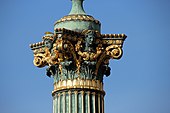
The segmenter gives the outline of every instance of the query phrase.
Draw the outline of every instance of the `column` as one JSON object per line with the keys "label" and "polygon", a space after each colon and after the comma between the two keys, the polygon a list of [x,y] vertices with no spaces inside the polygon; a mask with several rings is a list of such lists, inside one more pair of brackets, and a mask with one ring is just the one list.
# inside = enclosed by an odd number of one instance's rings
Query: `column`
{"label": "column", "polygon": [[53,113],[56,113],[56,103],[57,99],[55,94],[53,97]]}
{"label": "column", "polygon": [[101,95],[102,101],[102,113],[104,113],[104,97],[105,96]]}
{"label": "column", "polygon": [[68,105],[69,109],[69,113],[71,113],[71,91],[68,91],[69,99],[69,107]]}
{"label": "column", "polygon": [[100,98],[100,94],[98,94],[98,113],[101,113],[100,109],[101,111],[101,108],[100,101],[101,103]]}
{"label": "column", "polygon": [[84,113],[84,91],[81,91],[82,101],[82,113]]}
{"label": "column", "polygon": [[63,93],[63,113],[66,113],[65,109],[66,110],[65,104],[65,99],[66,101],[65,96],[66,95],[64,91]]}
{"label": "column", "polygon": [[74,91],[75,95],[75,113],[78,113],[78,107],[77,104],[78,106],[78,101],[77,97],[78,91]]}
{"label": "column", "polygon": [[96,101],[95,97],[96,93],[94,92],[92,93],[93,97],[93,113],[96,113],[96,105],[95,107],[96,103],[95,101]]}
{"label": "column", "polygon": [[90,91],[87,92],[88,100],[88,113],[90,113]]}
{"label": "column", "polygon": [[60,93],[58,93],[58,113],[60,113]]}

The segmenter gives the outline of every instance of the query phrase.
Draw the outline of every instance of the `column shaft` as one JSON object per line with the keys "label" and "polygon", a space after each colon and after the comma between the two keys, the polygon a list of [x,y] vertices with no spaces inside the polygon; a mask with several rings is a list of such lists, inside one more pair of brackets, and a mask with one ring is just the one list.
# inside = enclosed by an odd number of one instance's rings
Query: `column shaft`
{"label": "column shaft", "polygon": [[78,105],[77,107],[78,103],[77,96],[78,92],[77,91],[73,92],[75,93],[75,113],[78,113]]}
{"label": "column shaft", "polygon": [[101,111],[101,108],[100,101],[101,103],[100,98],[100,94],[98,94],[98,113],[101,113],[100,109]]}
{"label": "column shaft", "polygon": [[82,100],[82,113],[84,113],[84,91],[81,92]]}
{"label": "column shaft", "polygon": [[60,94],[58,94],[58,113],[60,113]]}
{"label": "column shaft", "polygon": [[65,103],[66,101],[65,96],[65,92],[63,92],[63,113],[66,113],[65,109],[66,111]]}
{"label": "column shaft", "polygon": [[103,95],[101,95],[102,101],[102,113],[104,113],[104,99]]}
{"label": "column shaft", "polygon": [[93,94],[93,113],[96,113],[96,103],[95,100],[96,102],[95,95],[96,95],[94,91]]}
{"label": "column shaft", "polygon": [[69,96],[69,107],[68,105],[69,109],[69,113],[71,113],[71,91],[68,92]]}
{"label": "column shaft", "polygon": [[88,92],[88,113],[90,113],[90,92]]}

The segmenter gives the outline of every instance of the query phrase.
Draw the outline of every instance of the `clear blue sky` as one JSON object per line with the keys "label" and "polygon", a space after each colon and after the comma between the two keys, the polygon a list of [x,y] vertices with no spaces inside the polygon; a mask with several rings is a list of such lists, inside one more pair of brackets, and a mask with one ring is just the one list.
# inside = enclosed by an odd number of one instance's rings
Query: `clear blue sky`
{"label": "clear blue sky", "polygon": [[[105,113],[170,113],[170,49],[170,0],[90,0],[85,0],[84,4],[86,13],[92,15],[97,19],[101,21],[102,25],[102,33],[125,33],[128,37],[123,46],[124,54],[121,60],[110,60],[111,72],[111,76],[104,79],[106,92],[105,101]],[[33,58],[33,54],[29,47],[30,42],[31,43],[39,42],[46,31],[53,31],[53,26],[54,22],[69,13],[71,6],[71,0],[1,0],[0,7],[0,40],[1,44],[0,67],[0,113],[52,113],[52,99],[51,92],[53,89],[53,78],[48,78],[45,74],[45,68],[41,69],[34,66],[32,62]]]}

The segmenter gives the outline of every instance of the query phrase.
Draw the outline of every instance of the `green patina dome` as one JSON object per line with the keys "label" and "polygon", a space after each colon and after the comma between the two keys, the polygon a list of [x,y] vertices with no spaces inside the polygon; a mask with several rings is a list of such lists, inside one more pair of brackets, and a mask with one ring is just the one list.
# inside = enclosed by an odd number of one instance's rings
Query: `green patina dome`
{"label": "green patina dome", "polygon": [[100,29],[101,25],[99,21],[95,19],[91,16],[86,14],[83,8],[83,1],[85,0],[71,0],[72,2],[72,8],[70,12],[67,16],[65,16],[59,20],[55,22],[54,29],[59,28],[63,28],[76,31],[80,32],[84,30],[98,30],[96,31],[100,32]]}

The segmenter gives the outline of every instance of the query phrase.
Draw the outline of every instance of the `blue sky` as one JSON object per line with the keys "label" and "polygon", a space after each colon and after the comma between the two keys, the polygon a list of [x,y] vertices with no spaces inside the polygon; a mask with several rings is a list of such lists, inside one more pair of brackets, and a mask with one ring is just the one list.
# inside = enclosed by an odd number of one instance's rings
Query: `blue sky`
{"label": "blue sky", "polygon": [[[128,37],[125,42],[123,47],[124,53],[123,57],[119,60],[110,60],[111,71],[111,75],[104,78],[106,95],[105,98],[105,113],[170,113],[170,52],[169,48],[170,42],[170,0],[90,0],[85,0],[84,7],[87,14],[92,15],[102,23],[102,33],[125,33]],[[33,58],[33,54],[29,47],[30,42],[31,43],[39,42],[46,31],[50,31],[53,32],[53,28],[54,22],[69,13],[71,6],[71,1],[69,0],[1,0],[0,9],[0,29],[1,53],[0,60],[1,64],[0,69],[1,74],[0,85],[0,113],[52,113],[52,99],[51,92],[53,89],[53,78],[48,78],[45,74],[45,68],[40,69],[34,66],[32,62]]]}

